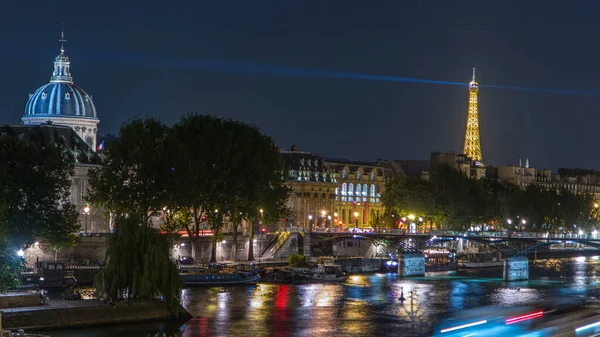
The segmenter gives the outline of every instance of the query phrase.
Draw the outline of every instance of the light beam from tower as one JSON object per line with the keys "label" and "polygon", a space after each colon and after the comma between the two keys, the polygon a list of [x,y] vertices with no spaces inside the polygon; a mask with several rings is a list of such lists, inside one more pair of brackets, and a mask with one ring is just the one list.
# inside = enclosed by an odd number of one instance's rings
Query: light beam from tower
{"label": "light beam from tower", "polygon": [[482,162],[482,157],[480,137],[479,127],[478,104],[478,95],[479,85],[476,81],[475,76],[475,68],[473,68],[473,77],[468,86],[469,94],[469,105],[468,109],[466,130],[463,153],[468,157],[476,161]]}

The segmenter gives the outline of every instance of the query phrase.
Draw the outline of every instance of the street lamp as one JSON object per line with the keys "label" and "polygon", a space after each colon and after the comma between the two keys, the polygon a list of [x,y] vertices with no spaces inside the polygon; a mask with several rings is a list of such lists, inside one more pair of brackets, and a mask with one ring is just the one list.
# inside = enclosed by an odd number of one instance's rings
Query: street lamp
{"label": "street lamp", "polygon": [[322,210],[321,213],[322,217],[325,217],[327,213],[325,210]]}
{"label": "street lamp", "polygon": [[88,233],[88,216],[90,211],[90,207],[88,206],[87,205],[84,209],[85,219],[85,233]]}
{"label": "street lamp", "polygon": [[355,211],[354,213],[355,221],[355,227],[358,228],[358,219],[359,213]]}

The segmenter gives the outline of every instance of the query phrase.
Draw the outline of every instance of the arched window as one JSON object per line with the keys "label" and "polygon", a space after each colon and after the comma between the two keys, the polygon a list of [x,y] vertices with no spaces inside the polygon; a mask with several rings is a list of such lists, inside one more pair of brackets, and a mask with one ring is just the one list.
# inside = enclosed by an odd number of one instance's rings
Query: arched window
{"label": "arched window", "polygon": [[345,168],[342,172],[342,178],[345,178],[343,179],[347,178],[347,172]]}
{"label": "arched window", "polygon": [[357,181],[358,180],[360,180],[361,176],[361,172],[359,169],[356,174]]}
{"label": "arched window", "polygon": [[338,200],[339,190],[339,189],[337,186],[335,189],[335,200]]}
{"label": "arched window", "polygon": [[370,202],[375,202],[375,186],[376,185],[372,184],[370,186]]}
{"label": "arched window", "polygon": [[353,183],[349,183],[348,188],[348,201],[353,201],[354,187]]}
{"label": "arched window", "polygon": [[347,196],[347,185],[348,184],[344,183],[342,185],[341,196],[342,194],[342,201],[346,201],[347,199],[346,194]]}
{"label": "arched window", "polygon": [[363,202],[366,202],[367,201],[368,191],[368,186],[367,184],[363,184],[362,194],[363,198]]}
{"label": "arched window", "polygon": [[357,201],[360,201],[361,199],[361,184],[356,184],[356,191]]}

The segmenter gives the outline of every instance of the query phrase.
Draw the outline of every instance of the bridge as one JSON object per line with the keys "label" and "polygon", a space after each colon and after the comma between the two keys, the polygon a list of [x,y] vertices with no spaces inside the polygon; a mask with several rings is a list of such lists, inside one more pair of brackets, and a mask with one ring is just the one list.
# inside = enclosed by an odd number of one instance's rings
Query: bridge
{"label": "bridge", "polygon": [[347,232],[310,232],[310,242],[311,252],[326,252],[336,243],[348,240],[365,240],[376,246],[380,245],[394,249],[399,253],[399,274],[403,276],[425,275],[425,264],[424,251],[431,248],[445,249],[453,253],[461,241],[468,241],[487,246],[496,251],[500,252],[504,259],[504,279],[508,281],[529,279],[527,254],[539,250],[549,249],[550,246],[560,244],[576,244],[600,250],[600,237],[596,231],[590,234],[549,233],[527,232],[479,232],[457,231],[432,231],[425,233],[408,233],[393,229],[359,233]]}

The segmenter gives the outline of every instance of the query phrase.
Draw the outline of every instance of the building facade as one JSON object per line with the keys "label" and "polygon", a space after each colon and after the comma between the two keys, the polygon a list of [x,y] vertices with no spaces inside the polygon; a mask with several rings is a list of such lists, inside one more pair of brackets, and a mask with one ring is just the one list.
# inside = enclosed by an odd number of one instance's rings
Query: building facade
{"label": "building facade", "polygon": [[23,127],[29,127],[33,131],[36,127],[42,130],[55,130],[51,131],[44,131],[53,134],[53,140],[61,142],[73,153],[75,160],[75,168],[72,183],[70,200],[80,211],[81,233],[89,233],[106,232],[110,230],[109,220],[103,218],[101,210],[94,208],[86,202],[89,187],[88,176],[89,169],[100,165],[100,159],[95,152],[97,148],[97,127],[99,120],[91,97],[80,87],[74,84],[70,69],[70,61],[64,50],[64,34],[61,34],[61,43],[60,54],[54,59],[54,69],[50,78],[50,82],[40,87],[31,94],[26,104],[24,113],[21,119]]}
{"label": "building facade", "polygon": [[379,227],[379,219],[383,219],[384,209],[381,198],[385,188],[386,181],[385,171],[383,167],[377,163],[350,161],[338,159],[326,159],[326,165],[335,173],[337,185],[334,191],[334,202],[333,209],[334,215],[338,223],[345,227]]}
{"label": "building facade", "polygon": [[488,170],[487,178],[492,179],[496,179],[502,182],[525,188],[530,185],[534,184],[547,189],[568,190],[574,193],[584,193],[593,195],[596,200],[600,200],[600,170],[594,170],[572,169],[559,168],[558,173],[554,173],[549,169],[537,169],[529,166],[527,161],[526,165],[508,165],[500,167],[493,167]]}
{"label": "building facade", "polygon": [[308,152],[304,152],[296,151],[294,147],[289,151],[281,151],[286,167],[288,175],[286,184],[291,188],[291,192],[287,205],[291,211],[291,215],[287,220],[288,225],[306,229],[314,229],[331,227],[336,225],[334,217],[334,195],[337,185],[335,173],[326,166],[321,157],[312,154]]}

